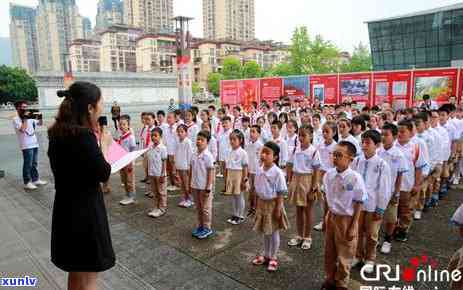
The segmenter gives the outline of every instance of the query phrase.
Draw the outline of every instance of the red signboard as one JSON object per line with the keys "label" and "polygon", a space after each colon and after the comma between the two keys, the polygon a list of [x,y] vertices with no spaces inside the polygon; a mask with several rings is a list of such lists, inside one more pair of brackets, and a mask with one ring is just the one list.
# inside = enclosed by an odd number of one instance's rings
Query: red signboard
{"label": "red signboard", "polygon": [[460,69],[459,85],[459,89],[457,99],[457,103],[460,103],[463,97],[463,69]]}
{"label": "red signboard", "polygon": [[315,98],[319,99],[320,103],[324,104],[333,105],[337,103],[338,99],[338,75],[314,75],[310,77],[310,96],[312,103]]}
{"label": "red signboard", "polygon": [[371,90],[372,82],[371,78],[372,74],[370,73],[360,73],[356,74],[352,74],[340,75],[339,85],[340,97],[340,102],[351,101],[355,101],[360,104],[369,105],[370,101]]}
{"label": "red signboard", "polygon": [[396,109],[405,108],[409,103],[410,92],[411,88],[410,84],[411,76],[411,71],[398,71],[396,72],[378,72],[373,75],[372,105],[376,105],[381,106],[381,104],[386,102],[392,105],[393,108]]}
{"label": "red signboard", "polygon": [[239,92],[239,81],[235,80],[224,80],[220,82],[220,89],[221,103],[224,104],[234,105],[238,104]]}
{"label": "red signboard", "polygon": [[423,95],[430,95],[431,98],[440,104],[448,102],[450,96],[456,95],[457,89],[456,91],[458,73],[458,69],[443,69],[421,70],[413,72],[413,104],[415,105],[421,103]]}
{"label": "red signboard", "polygon": [[253,79],[249,80],[243,80],[239,81],[239,96],[237,102],[238,103],[242,105],[246,109],[248,109],[254,101],[258,103],[260,102],[259,93],[259,85],[260,81],[256,79]]}
{"label": "red signboard", "polygon": [[266,101],[271,104],[273,101],[278,100],[282,95],[283,85],[282,78],[263,78],[265,79],[261,79],[260,83],[261,101]]}

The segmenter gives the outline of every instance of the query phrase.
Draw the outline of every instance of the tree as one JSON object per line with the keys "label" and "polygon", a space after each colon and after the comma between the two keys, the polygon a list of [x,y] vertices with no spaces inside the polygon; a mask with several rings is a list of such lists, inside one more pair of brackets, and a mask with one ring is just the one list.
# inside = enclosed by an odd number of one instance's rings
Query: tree
{"label": "tree", "polygon": [[35,80],[30,77],[24,69],[14,67],[10,67],[5,65],[0,65],[0,102],[2,103],[19,101],[20,100],[32,101],[36,101],[38,96],[37,86],[36,88]]}
{"label": "tree", "polygon": [[232,79],[240,79],[241,77],[241,64],[240,60],[234,57],[228,57],[224,59],[223,64],[222,72],[223,78],[227,80]]}
{"label": "tree", "polygon": [[260,65],[256,62],[254,61],[250,61],[245,63],[241,70],[242,72],[242,78],[257,78],[261,76],[261,74],[262,74]]}
{"label": "tree", "polygon": [[216,96],[218,96],[220,93],[220,80],[224,79],[223,78],[223,75],[219,73],[210,73],[208,76],[207,82],[208,86],[208,91],[212,93]]}
{"label": "tree", "polygon": [[372,69],[372,61],[370,52],[367,45],[363,45],[360,41],[359,45],[354,48],[354,51],[350,62],[341,66],[341,71],[344,72],[350,72],[371,71]]}
{"label": "tree", "polygon": [[201,89],[199,83],[197,82],[193,82],[192,85],[192,91],[193,95],[198,95],[196,94],[200,93]]}
{"label": "tree", "polygon": [[284,76],[297,75],[294,72],[293,66],[289,63],[279,63],[270,69],[262,73],[262,76],[268,77],[275,76]]}

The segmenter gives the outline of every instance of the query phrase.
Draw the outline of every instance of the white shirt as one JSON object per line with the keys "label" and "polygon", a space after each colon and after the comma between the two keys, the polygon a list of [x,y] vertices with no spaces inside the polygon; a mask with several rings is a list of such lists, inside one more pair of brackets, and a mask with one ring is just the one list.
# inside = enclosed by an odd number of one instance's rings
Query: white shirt
{"label": "white shirt", "polygon": [[434,135],[432,135],[430,131],[426,130],[422,133],[418,133],[417,132],[416,137],[422,140],[426,146],[426,148],[428,155],[429,160],[428,158],[429,163],[430,171],[434,168],[437,163],[438,150],[435,145],[436,139],[435,141]]}
{"label": "white shirt", "polygon": [[264,127],[265,128],[261,128],[261,137],[262,141],[264,144],[269,141],[272,140],[272,135],[270,130]]}
{"label": "white shirt", "polygon": [[368,195],[364,182],[360,174],[350,168],[348,168],[340,174],[335,167],[326,172],[323,178],[323,183],[325,190],[328,207],[331,212],[338,215],[353,216],[354,212],[354,208],[353,204],[356,202],[363,203],[367,201]]}
{"label": "white shirt", "polygon": [[319,169],[320,165],[320,157],[318,152],[315,147],[311,145],[307,148],[304,151],[299,144],[291,160],[288,162],[292,164],[292,172],[299,174],[312,174],[314,171]]}
{"label": "white shirt", "polygon": [[196,144],[196,142],[197,134],[198,134],[200,130],[197,124],[196,123],[192,123],[189,125],[184,124],[187,126],[187,135],[189,139],[190,139],[192,144]]}
{"label": "white shirt", "polygon": [[238,147],[237,149],[232,149],[225,162],[226,162],[226,169],[231,170],[241,170],[246,166],[248,165],[248,156],[246,152],[242,147]]}
{"label": "white shirt", "polygon": [[391,188],[391,173],[388,164],[376,154],[367,160],[363,153],[352,162],[352,169],[358,172],[362,177],[367,191],[368,197],[364,204],[364,211],[371,212],[376,212],[380,214],[383,214],[388,205],[391,198],[392,191]]}
{"label": "white shirt", "polygon": [[273,143],[274,141],[280,147],[279,162],[279,166],[284,167],[288,161],[288,147],[286,141],[280,136],[279,138],[275,139],[273,139]]}
{"label": "white shirt", "polygon": [[245,147],[248,157],[248,170],[250,174],[255,174],[257,169],[260,165],[260,152],[263,146],[263,143],[259,140],[255,142],[250,141]]}
{"label": "white shirt", "polygon": [[355,147],[357,152],[356,151],[356,156],[358,156],[362,153],[361,149],[360,144],[356,138],[350,134],[345,138],[343,138],[340,134],[339,137],[338,143],[340,143],[342,141],[347,141],[352,143]]}
{"label": "white shirt", "polygon": [[21,150],[30,149],[39,147],[39,145],[35,131],[35,127],[39,125],[37,120],[29,119],[26,120],[27,124],[27,126],[23,133],[22,131],[21,133],[20,129],[22,125],[22,120],[18,117],[20,116],[16,116],[13,120],[13,124],[20,146]]}
{"label": "white shirt", "polygon": [[190,140],[191,139],[186,138],[182,141],[179,140],[179,142],[176,147],[175,155],[174,160],[175,158],[175,166],[177,170],[188,170],[193,153],[192,144]]}
{"label": "white shirt", "polygon": [[424,157],[424,155],[420,148],[419,144],[415,143],[411,141],[406,144],[402,145],[396,141],[395,146],[401,151],[405,158],[406,162],[406,166],[408,169],[402,176],[401,191],[407,192],[411,191],[414,185],[415,181],[415,169],[422,169],[428,165]]}
{"label": "white shirt", "polygon": [[453,123],[452,123],[448,121],[441,127],[443,127],[447,130],[449,137],[451,141],[452,142],[458,139],[459,139],[458,132]]}
{"label": "white shirt", "polygon": [[224,131],[220,134],[218,139],[218,143],[219,161],[225,161],[231,150],[230,139],[230,137],[229,137],[232,131],[230,128],[229,130],[225,131]]}
{"label": "white shirt", "polygon": [[448,133],[446,129],[439,125],[433,128],[439,135],[439,147],[440,145],[442,151],[440,152],[441,154],[440,158],[442,162],[447,161],[449,160],[451,153],[451,142]]}
{"label": "white shirt", "polygon": [[[402,152],[394,144],[392,147],[386,150],[384,147],[379,148],[377,151],[378,156],[382,158],[389,166],[390,170],[391,193],[394,193],[395,190],[395,185],[398,175],[401,174],[403,175],[409,169],[407,166],[408,164]],[[396,192],[397,197],[401,192]]]}
{"label": "white shirt", "polygon": [[424,153],[423,154],[424,159],[427,165],[422,168],[422,172],[423,176],[428,176],[431,170],[431,166],[429,152],[428,147],[424,140],[418,136],[416,135],[412,137],[411,142],[418,144],[420,148],[420,152]]}
{"label": "white shirt", "polygon": [[213,189],[211,188],[206,188],[208,175],[207,173],[209,169],[214,169],[214,158],[210,152],[207,149],[202,152],[193,154],[191,161],[191,187],[194,189],[200,190]]}
{"label": "white shirt", "polygon": [[291,159],[299,143],[298,139],[299,139],[297,134],[294,134],[291,138],[288,134],[285,138],[286,144],[287,142],[288,152],[288,160],[292,160]]}
{"label": "white shirt", "polygon": [[279,167],[274,164],[271,168],[265,171],[263,166],[259,166],[256,171],[255,182],[254,182],[256,193],[259,198],[263,200],[271,200],[287,192],[287,187],[285,177],[283,171]]}
{"label": "white shirt", "polygon": [[245,144],[247,144],[250,140],[250,129],[249,127],[246,129],[242,128],[241,130],[244,136],[245,140]]}
{"label": "white shirt", "polygon": [[326,172],[327,171],[332,168],[334,168],[332,155],[334,151],[337,144],[334,140],[333,140],[331,144],[327,145],[324,141],[322,143],[318,144],[317,149],[319,153],[320,157],[320,161],[321,165],[320,169]]}
{"label": "white shirt", "polygon": [[432,141],[432,146],[429,150],[430,157],[431,159],[431,163],[435,166],[443,163],[443,160],[441,160],[443,154],[442,151],[444,150],[442,146],[441,145],[440,135],[439,135],[438,131],[433,128],[430,127],[430,128],[426,130]]}
{"label": "white shirt", "polygon": [[173,155],[175,154],[175,150],[178,140],[178,136],[176,132],[177,125],[175,123],[171,126],[166,123],[165,123],[160,127],[163,131],[163,141],[165,145],[167,148],[168,155]]}
{"label": "white shirt", "polygon": [[316,147],[319,144],[323,143],[324,141],[322,130],[320,127],[319,129],[314,131],[313,138],[313,143]]}
{"label": "white shirt", "polygon": [[167,149],[163,144],[159,144],[159,145],[151,147],[148,151],[147,153],[148,163],[148,175],[151,176],[159,177],[161,176],[165,176],[165,172],[162,172],[162,167],[163,163],[167,158]]}
{"label": "white shirt", "polygon": [[208,149],[214,159],[214,163],[217,159],[218,155],[218,145],[216,140],[214,136],[211,136],[210,140],[208,144]]}
{"label": "white shirt", "polygon": [[119,131],[120,136],[118,136],[117,141],[118,144],[128,152],[130,152],[135,151],[137,146],[135,137],[130,130],[126,133],[123,133]]}

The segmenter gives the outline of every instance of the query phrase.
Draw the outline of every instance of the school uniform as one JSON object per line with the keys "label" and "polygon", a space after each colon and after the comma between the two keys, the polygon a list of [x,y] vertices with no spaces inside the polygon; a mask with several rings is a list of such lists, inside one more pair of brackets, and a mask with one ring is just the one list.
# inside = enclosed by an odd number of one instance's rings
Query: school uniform
{"label": "school uniform", "polygon": [[390,148],[386,150],[383,146],[377,150],[377,155],[381,158],[388,164],[390,171],[391,197],[388,205],[385,212],[384,211],[383,219],[386,223],[397,224],[398,204],[400,192],[395,192],[395,186],[398,176],[403,174],[408,170],[407,163],[405,157],[401,151],[394,145]]}
{"label": "school uniform", "polygon": [[[146,126],[143,127],[140,133],[140,142],[139,140],[140,149],[146,149],[150,147],[152,142],[151,141],[151,130],[155,128],[154,124],[153,126],[150,127]],[[145,170],[145,173],[148,168],[148,164],[147,153],[143,154],[143,166]]]}
{"label": "school uniform", "polygon": [[324,141],[322,130],[320,127],[319,129],[315,130],[314,129],[313,139],[313,143],[316,147],[319,144],[323,143]]}
{"label": "school uniform", "polygon": [[[124,186],[126,193],[128,197],[135,197],[135,178],[134,174],[133,161],[132,163],[123,168],[120,172],[121,182]],[[135,151],[137,146],[135,137],[130,130],[126,133],[122,133],[117,140],[117,143],[128,152]]]}
{"label": "school uniform", "polygon": [[398,222],[398,229],[408,232],[412,222],[412,215],[418,193],[412,192],[415,182],[415,171],[425,169],[428,165],[424,153],[421,149],[420,144],[410,141],[403,145],[396,141],[395,145],[403,154],[405,158],[408,170],[402,175],[402,181],[400,191],[398,214],[399,221]]}
{"label": "school uniform", "polygon": [[238,118],[231,119],[233,120],[232,123],[232,129],[235,130],[235,129],[240,130],[242,129],[242,121],[241,117],[236,117]]}
{"label": "school uniform", "polygon": [[200,129],[200,128],[197,124],[193,122],[188,125],[184,124],[187,126],[187,133],[188,139],[190,139],[192,146],[194,152],[196,147],[196,142],[197,134],[199,133]]}
{"label": "school uniform", "polygon": [[294,136],[290,136],[288,135],[284,138],[287,144],[288,150],[288,160],[290,160],[294,154],[297,147],[299,143],[299,139],[297,134],[292,135]]}
{"label": "school uniform", "polygon": [[230,140],[230,135],[232,131],[233,130],[229,129],[225,131],[218,137],[218,152],[219,152],[218,156],[218,160],[222,162],[224,162],[229,154],[230,154],[231,149]]}
{"label": "school uniform", "polygon": [[441,157],[440,157],[443,163],[442,166],[442,172],[441,177],[444,178],[448,178],[449,176],[449,171],[448,162],[450,158],[451,152],[451,142],[450,137],[446,129],[439,125],[436,125],[438,126],[432,128],[439,134],[439,142],[441,150]]}
{"label": "school uniform", "polygon": [[193,154],[191,161],[191,186],[195,200],[196,208],[197,208],[198,220],[201,226],[211,229],[212,216],[213,186],[215,178],[213,178],[212,183],[208,189],[207,186],[208,170],[215,170],[213,155],[207,149],[202,152]]}
{"label": "school uniform", "polygon": [[375,220],[375,214],[383,215],[388,205],[391,198],[391,172],[387,163],[380,157],[376,154],[368,159],[362,154],[353,161],[352,165],[352,169],[358,172],[362,177],[367,191],[368,197],[364,204],[359,221],[359,236],[357,248],[356,258],[361,261],[376,261],[376,247],[378,243],[379,230],[381,225],[382,220]]}
{"label": "school uniform", "polygon": [[208,149],[211,154],[213,158],[214,162],[214,164],[218,157],[218,146],[217,141],[214,136],[211,136],[210,140],[208,144]]}
{"label": "school uniform", "polygon": [[351,226],[359,226],[357,225],[352,225],[355,203],[364,203],[368,197],[364,182],[360,174],[349,168],[342,172],[338,172],[336,167],[327,171],[323,179],[323,183],[326,193],[326,200],[328,207],[328,212],[325,221],[325,267],[326,281],[334,284],[338,287],[348,287],[350,276],[351,263],[356,253],[357,235],[355,233],[352,241],[347,240],[347,234]]}
{"label": "school uniform", "polygon": [[264,127],[262,128],[261,129],[261,137],[262,143],[266,144],[265,143],[272,140],[272,136],[271,132],[269,128]]}
{"label": "school uniform", "polygon": [[278,221],[274,215],[274,210],[277,204],[277,198],[282,195],[286,194],[287,188],[283,171],[279,167],[274,164],[270,169],[265,170],[263,166],[259,166],[256,170],[255,183],[256,194],[258,199],[255,220],[253,229],[257,232],[267,235],[271,235],[274,231],[284,230],[288,229],[289,222],[283,205],[281,217]]}
{"label": "school uniform", "polygon": [[248,156],[246,152],[243,148],[239,147],[239,148],[232,150],[231,151],[225,160],[227,173],[226,186],[226,194],[231,195],[240,195],[242,192],[241,187],[241,183],[243,176],[243,168],[248,165]]}
{"label": "school uniform", "polygon": [[161,183],[160,180],[161,177],[165,177],[166,173],[163,169],[163,164],[167,159],[167,148],[163,144],[154,145],[147,153],[148,165],[148,175],[151,180],[152,193],[154,194],[156,208],[163,210],[167,209],[167,197],[166,182]]}
{"label": "school uniform", "polygon": [[336,147],[337,143],[333,140],[331,144],[326,144],[325,141],[324,141],[316,146],[318,153],[319,151],[320,159],[320,170],[326,173],[329,169],[334,168],[332,155]]}
{"label": "school uniform", "polygon": [[289,202],[295,206],[306,207],[309,202],[314,202],[317,198],[317,193],[312,190],[314,187],[313,173],[320,168],[320,158],[319,153],[313,145],[311,145],[307,148],[303,150],[299,144],[296,150],[290,161],[292,174],[292,179],[289,186]]}
{"label": "school uniform", "polygon": [[246,152],[248,157],[248,167],[249,179],[250,187],[249,191],[251,196],[255,193],[255,189],[254,180],[257,169],[260,165],[260,153],[263,146],[263,143],[259,140],[258,140],[254,142],[250,141],[250,142],[246,144],[245,149]]}
{"label": "school uniform", "polygon": [[286,141],[285,141],[281,136],[276,139],[271,140],[276,143],[280,148],[279,161],[279,165],[281,168],[285,167],[287,162],[288,162],[288,149]]}
{"label": "school uniform", "polygon": [[175,160],[175,165],[177,172],[180,177],[180,181],[181,192],[183,196],[181,202],[181,206],[184,206],[184,202],[189,200],[189,188],[190,184],[189,179],[189,171],[192,157],[194,153],[192,148],[192,144],[190,139],[187,136],[183,141],[179,140],[176,147]]}
{"label": "school uniform", "polygon": [[425,156],[425,158],[428,164],[423,170],[422,175],[423,173],[423,178],[419,194],[417,198],[415,209],[421,211],[423,210],[425,205],[426,199],[431,194],[428,194],[429,184],[429,178],[434,168],[435,162],[431,159],[431,155],[430,153],[433,148],[434,150],[434,141],[431,135],[427,134],[429,133],[425,131],[421,133],[417,133],[411,140],[420,144],[420,150],[422,150]]}
{"label": "school uniform", "polygon": [[244,136],[244,140],[245,144],[249,144],[248,143],[250,140],[250,129],[249,127],[245,129],[243,127],[241,130]]}

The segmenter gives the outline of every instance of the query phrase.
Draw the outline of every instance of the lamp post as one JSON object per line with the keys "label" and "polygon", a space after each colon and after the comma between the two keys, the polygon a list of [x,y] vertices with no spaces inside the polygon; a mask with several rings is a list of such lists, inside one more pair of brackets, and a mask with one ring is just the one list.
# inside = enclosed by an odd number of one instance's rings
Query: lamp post
{"label": "lamp post", "polygon": [[183,111],[188,110],[192,104],[192,72],[193,74],[191,58],[191,35],[189,31],[189,22],[194,18],[182,16],[178,16],[173,19],[175,22],[177,66],[177,80],[179,103],[179,108]]}

